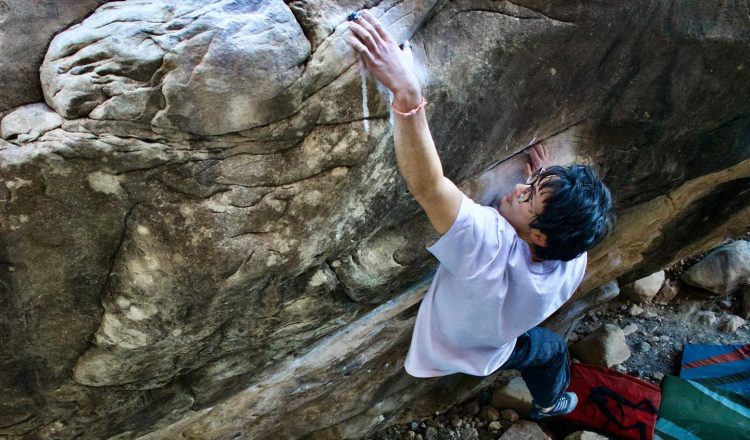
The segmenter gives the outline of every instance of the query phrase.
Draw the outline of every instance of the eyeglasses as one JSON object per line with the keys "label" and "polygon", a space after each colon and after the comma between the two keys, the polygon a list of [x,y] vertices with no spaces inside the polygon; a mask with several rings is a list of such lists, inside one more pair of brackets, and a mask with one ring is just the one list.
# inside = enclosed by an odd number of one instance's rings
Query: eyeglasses
{"label": "eyeglasses", "polygon": [[[540,179],[541,174],[545,172],[545,168],[541,168],[528,177],[525,183],[527,187],[518,197],[518,203],[523,203],[530,202],[532,196],[535,192],[534,190],[536,185]],[[535,216],[539,216],[533,211],[530,206],[532,212]]]}

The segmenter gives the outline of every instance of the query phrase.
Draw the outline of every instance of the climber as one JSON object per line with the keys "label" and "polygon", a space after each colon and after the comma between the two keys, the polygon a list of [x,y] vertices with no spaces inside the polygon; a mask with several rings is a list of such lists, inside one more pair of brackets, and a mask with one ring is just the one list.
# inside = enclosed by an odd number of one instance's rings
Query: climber
{"label": "climber", "polygon": [[367,70],[393,94],[394,141],[398,167],[409,189],[441,237],[428,249],[439,261],[438,269],[419,309],[405,366],[407,372],[416,377],[434,377],[457,373],[486,376],[499,369],[519,369],[533,397],[531,417],[535,419],[569,413],[577,405],[577,395],[566,391],[570,376],[566,343],[559,335],[538,325],[569,299],[582,280],[587,262],[586,252],[600,242],[610,229],[613,219],[611,194],[591,168],[583,165],[549,166],[547,148],[541,143],[526,149],[528,160],[524,170],[527,180],[490,207],[480,206],[467,197],[446,177],[429,129],[424,109],[427,102],[413,68],[410,48],[401,49],[375,17],[367,11],[351,15],[346,39],[359,54]]}

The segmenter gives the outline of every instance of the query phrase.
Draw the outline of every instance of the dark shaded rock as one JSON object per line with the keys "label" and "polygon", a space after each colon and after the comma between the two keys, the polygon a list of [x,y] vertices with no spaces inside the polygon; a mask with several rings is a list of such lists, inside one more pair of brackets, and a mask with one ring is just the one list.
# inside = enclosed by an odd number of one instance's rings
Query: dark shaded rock
{"label": "dark shaded rock", "polygon": [[519,416],[517,412],[512,409],[508,408],[507,409],[503,409],[500,413],[503,420],[513,423],[519,420]]}
{"label": "dark shaded rock", "polygon": [[681,282],[678,280],[673,280],[667,279],[662,286],[659,291],[654,298],[654,303],[663,305],[667,304],[673,300],[680,292]]}
{"label": "dark shaded rock", "polygon": [[500,416],[498,409],[492,406],[486,405],[481,408],[478,414],[480,418],[486,421],[495,421],[499,420]]}
{"label": "dark shaded rock", "polygon": [[3,49],[3,59],[0,63],[0,116],[9,110],[24,104],[40,102],[43,98],[38,72],[47,49],[50,39],[57,33],[64,30],[87,15],[107,0],[60,0],[52,2],[28,2],[20,0],[5,0],[0,2],[0,41],[0,45]]}
{"label": "dark shaded rock", "polygon": [[480,406],[478,401],[474,400],[471,401],[464,405],[463,409],[465,413],[471,415],[475,415],[479,414],[480,410]]}
{"label": "dark shaded rock", "polygon": [[611,300],[619,295],[620,290],[616,281],[611,282],[592,290],[568,302],[544,322],[544,326],[565,335],[566,339],[570,339],[571,333],[576,324],[584,315],[588,310]]}
{"label": "dark shaded rock", "polygon": [[741,292],[742,318],[747,320],[750,319],[750,284],[743,286]]}

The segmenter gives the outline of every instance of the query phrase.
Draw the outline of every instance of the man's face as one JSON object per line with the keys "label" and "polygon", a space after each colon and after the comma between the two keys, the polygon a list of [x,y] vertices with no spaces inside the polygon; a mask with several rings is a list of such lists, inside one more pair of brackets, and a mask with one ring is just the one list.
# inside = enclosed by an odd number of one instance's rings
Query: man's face
{"label": "man's face", "polygon": [[529,224],[535,219],[537,215],[543,212],[547,191],[539,193],[538,189],[541,185],[541,182],[537,181],[530,185],[524,184],[516,184],[514,190],[501,197],[496,206],[499,212],[514,228],[519,236],[526,241],[529,241],[532,230]]}

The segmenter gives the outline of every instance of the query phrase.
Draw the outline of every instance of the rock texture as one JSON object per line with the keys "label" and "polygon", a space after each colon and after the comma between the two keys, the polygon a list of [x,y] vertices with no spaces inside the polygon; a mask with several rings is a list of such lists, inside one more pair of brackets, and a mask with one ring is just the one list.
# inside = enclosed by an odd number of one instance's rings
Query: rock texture
{"label": "rock texture", "polygon": [[524,381],[521,377],[515,377],[503,385],[496,388],[493,393],[492,398],[492,405],[497,408],[511,409],[522,415],[527,416],[531,413],[532,397]]}
{"label": "rock texture", "polygon": [[648,276],[633,282],[623,287],[622,293],[634,301],[640,303],[649,303],[659,292],[665,280],[665,275],[664,271],[658,271]]}
{"label": "rock texture", "polygon": [[44,133],[62,126],[64,119],[58,114],[44,104],[33,104],[20,107],[4,117],[0,123],[0,136],[5,139],[11,139],[15,138],[20,143],[25,143],[35,140]]}
{"label": "rock texture", "polygon": [[[605,324],[571,347],[571,352],[573,356],[583,362],[608,367],[620,364],[625,361],[630,357],[631,353],[626,341],[623,330],[612,324]],[[650,347],[646,346],[647,351]]]}
{"label": "rock texture", "polygon": [[538,424],[533,422],[525,420],[514,424],[498,439],[503,440],[550,440],[550,437],[540,428]]}
{"label": "rock texture", "polygon": [[43,99],[38,72],[51,38],[83,18],[108,0],[79,0],[30,2],[23,0],[1,0],[0,5],[0,45],[3,55],[0,61],[0,116],[10,110],[23,104],[39,102]]}
{"label": "rock texture", "polygon": [[564,440],[605,440],[608,438],[594,432],[586,431],[580,431],[571,434],[565,437]]}
{"label": "rock texture", "polygon": [[656,304],[664,305],[670,302],[679,294],[681,285],[682,283],[678,280],[666,280],[652,301]]}
{"label": "rock texture", "polygon": [[681,279],[686,283],[722,295],[736,292],[744,285],[750,284],[750,242],[743,240],[737,240],[712,252],[702,260],[685,271]]}
{"label": "rock texture", "polygon": [[[349,438],[447,406],[488,381],[460,376],[426,380],[410,379],[401,369],[417,305],[434,263],[423,247],[436,237],[400,179],[395,164],[385,95],[371,79],[362,84],[357,59],[341,36],[347,14],[363,5],[346,1],[243,2],[227,0],[125,1],[108,3],[61,1],[36,9],[19,2],[0,1],[1,43],[13,50],[0,67],[0,113],[43,99],[65,121],[49,125],[48,113],[26,117],[23,131],[11,130],[0,139],[0,329],[0,436],[28,438]],[[589,269],[578,296],[616,279],[622,286],[747,229],[750,171],[750,84],[746,80],[750,25],[744,1],[674,6],[662,2],[590,3],[388,0],[367,3],[400,42],[410,38],[423,73],[428,115],[447,175],[478,201],[489,203],[520,178],[521,149],[545,139],[556,162],[584,161],[596,165],[616,196],[620,218],[616,231],[589,256]],[[10,39],[41,22],[29,39]],[[80,23],[49,37],[90,12]]]}
{"label": "rock texture", "polygon": [[616,281],[611,282],[588,291],[585,295],[580,295],[576,298],[569,301],[545,321],[545,326],[563,335],[565,335],[566,339],[570,339],[571,334],[577,322],[581,320],[586,312],[617,297],[621,291]]}
{"label": "rock texture", "polygon": [[[299,111],[304,96],[324,85],[311,80],[292,86],[300,80],[311,52],[310,44],[289,8],[281,1],[259,2],[222,1],[210,2],[193,0],[180,2],[162,1],[139,1],[119,2],[104,6],[80,24],[57,36],[51,43],[41,69],[41,77],[47,102],[65,118],[84,117],[149,122],[156,127],[174,128],[201,134],[218,134],[243,130],[284,119]],[[317,73],[313,67],[306,78]],[[328,46],[318,50],[324,54]]]}

